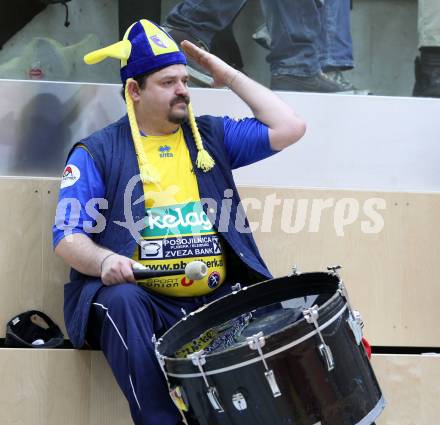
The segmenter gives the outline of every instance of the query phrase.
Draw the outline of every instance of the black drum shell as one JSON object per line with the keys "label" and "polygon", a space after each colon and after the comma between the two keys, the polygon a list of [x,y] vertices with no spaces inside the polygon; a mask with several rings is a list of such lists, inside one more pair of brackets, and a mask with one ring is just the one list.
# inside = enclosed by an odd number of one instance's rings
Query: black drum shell
{"label": "black drum shell", "polygon": [[[382,410],[384,403],[380,389],[362,344],[357,344],[353,333],[348,323],[350,312],[346,301],[336,289],[338,280],[333,275],[325,273],[311,273],[306,275],[284,278],[273,283],[271,298],[264,295],[265,302],[281,301],[280,294],[288,300],[287,293],[294,293],[303,283],[311,289],[310,279],[325,293],[330,293],[328,301],[319,307],[319,327],[327,326],[320,332],[332,351],[335,368],[329,372],[318,348],[321,343],[314,326],[303,319],[265,337],[264,355],[269,355],[266,360],[269,369],[273,371],[282,396],[274,397],[264,374],[265,368],[256,351],[250,349],[247,344],[215,354],[207,355],[203,368],[210,386],[216,387],[224,412],[219,413],[214,410],[206,394],[206,385],[197,368],[190,360],[165,358],[165,367],[171,386],[182,386],[190,409],[188,417],[203,425],[245,425],[249,424],[294,425],[348,425],[372,423]],[[248,311],[260,304],[260,295],[266,292],[272,281],[248,287],[246,298]],[[243,394],[248,407],[241,411],[234,407],[232,396],[237,393]],[[228,305],[229,314],[237,297],[229,295],[216,302],[218,307]],[[211,315],[208,311],[212,306],[192,315],[203,322],[206,330],[208,323],[203,317]],[[167,339],[166,333],[158,345],[159,353],[161,342]],[[251,364],[241,366],[245,361]],[[181,326],[188,328],[182,321]],[[257,287],[264,284],[268,287]],[[294,345],[286,349],[286,345]]]}

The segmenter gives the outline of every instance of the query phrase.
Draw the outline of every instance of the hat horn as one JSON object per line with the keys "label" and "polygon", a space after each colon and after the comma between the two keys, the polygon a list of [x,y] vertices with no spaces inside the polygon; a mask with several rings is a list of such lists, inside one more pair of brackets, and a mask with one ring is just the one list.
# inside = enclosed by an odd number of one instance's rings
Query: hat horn
{"label": "hat horn", "polygon": [[91,52],[84,56],[85,63],[90,65],[98,63],[104,60],[109,57],[122,60],[126,60],[130,57],[132,46],[130,40],[123,40],[116,43],[106,47]]}

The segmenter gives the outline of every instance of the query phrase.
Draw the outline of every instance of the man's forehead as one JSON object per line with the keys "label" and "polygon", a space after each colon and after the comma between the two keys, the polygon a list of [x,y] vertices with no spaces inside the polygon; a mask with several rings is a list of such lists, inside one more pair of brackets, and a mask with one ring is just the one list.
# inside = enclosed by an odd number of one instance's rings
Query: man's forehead
{"label": "man's forehead", "polygon": [[158,71],[154,74],[155,78],[159,79],[173,77],[181,78],[182,77],[188,77],[188,72],[186,66],[181,64],[174,64],[176,65],[171,65]]}

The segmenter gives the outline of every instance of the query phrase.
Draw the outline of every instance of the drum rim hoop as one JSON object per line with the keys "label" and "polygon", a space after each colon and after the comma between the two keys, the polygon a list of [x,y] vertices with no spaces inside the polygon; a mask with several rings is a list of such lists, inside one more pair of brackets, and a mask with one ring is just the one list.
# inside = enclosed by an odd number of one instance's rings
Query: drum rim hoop
{"label": "drum rim hoop", "polygon": [[381,396],[376,404],[372,410],[363,418],[358,422],[354,425],[369,425],[380,416],[380,415],[384,409],[387,403],[382,393],[381,392]]}
{"label": "drum rim hoop", "polygon": [[[162,336],[158,338],[155,347],[156,355],[165,360],[181,361],[185,361],[188,359],[171,357],[162,353],[162,346],[164,342],[164,338],[169,336],[170,332],[174,330],[184,322],[188,318],[186,317],[194,316],[210,307],[210,306],[230,298],[230,297],[254,288],[272,281],[291,277],[293,276],[283,276],[285,277],[271,279],[241,288],[241,290],[227,294],[191,312],[188,316],[184,317],[167,330]],[[311,272],[301,273],[297,276],[314,275],[323,275],[334,278],[337,277],[340,285],[342,282],[341,278],[333,273],[322,271]],[[321,310],[327,307],[333,300],[338,295],[346,298],[341,294],[339,289],[335,289],[330,298],[318,308]],[[212,353],[210,355],[219,355],[222,353]]]}
{"label": "drum rim hoop", "polygon": [[[263,358],[267,359],[275,355],[285,351],[304,342],[309,339],[318,334],[318,329],[314,329],[314,330],[291,342],[278,348],[263,354]],[[256,363],[263,361],[259,355],[253,358],[240,363],[213,370],[205,370],[204,375],[215,375],[227,372],[247,366]],[[338,319],[348,308],[348,304],[344,303],[343,307],[333,316],[327,321],[319,326],[319,332],[325,329]],[[198,372],[192,373],[174,373],[166,371],[166,374],[171,377],[180,378],[195,378],[202,377],[202,373]],[[166,362],[173,362],[190,361],[186,359],[179,359],[163,356],[161,360],[165,361],[165,370],[166,368]]]}

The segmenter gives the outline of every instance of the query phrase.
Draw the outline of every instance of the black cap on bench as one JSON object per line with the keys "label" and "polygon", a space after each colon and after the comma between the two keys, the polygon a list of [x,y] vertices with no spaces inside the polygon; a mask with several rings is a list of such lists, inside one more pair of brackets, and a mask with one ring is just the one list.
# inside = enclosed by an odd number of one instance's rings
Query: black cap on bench
{"label": "black cap on bench", "polygon": [[64,336],[59,327],[45,314],[36,310],[31,310],[20,314],[11,319],[6,326],[6,330],[5,347],[21,347],[44,348],[52,348],[62,345],[64,340]]}

